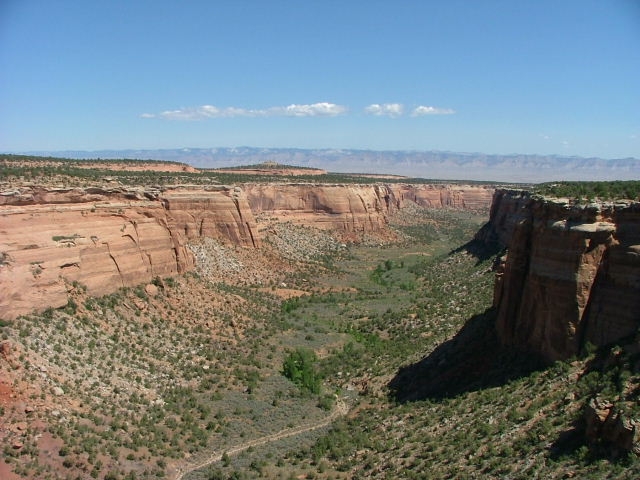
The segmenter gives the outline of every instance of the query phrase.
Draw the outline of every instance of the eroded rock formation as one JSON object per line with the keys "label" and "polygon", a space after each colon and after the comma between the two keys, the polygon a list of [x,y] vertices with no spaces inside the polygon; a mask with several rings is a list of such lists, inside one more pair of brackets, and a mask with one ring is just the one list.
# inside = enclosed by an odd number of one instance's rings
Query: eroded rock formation
{"label": "eroded rock formation", "polygon": [[500,190],[495,193],[489,223],[477,234],[480,240],[498,243],[508,249],[499,266],[495,285],[494,304],[498,312],[496,327],[503,343],[525,347],[551,360],[564,359],[579,352],[586,341],[601,346],[635,333],[640,324],[640,203],[629,202],[570,205],[567,200],[535,197],[522,192]]}
{"label": "eroded rock formation", "polygon": [[390,187],[401,208],[407,201],[414,202],[421,206],[429,208],[450,208],[471,210],[478,211],[486,211],[490,207],[495,189],[489,186],[453,185],[443,184],[439,185],[421,184],[393,184]]}
{"label": "eroded rock formation", "polygon": [[398,208],[392,193],[388,187],[383,185],[366,186],[350,185],[279,184],[255,184],[243,186],[250,206],[254,214],[268,213],[282,221],[290,221],[295,224],[310,225],[317,228],[336,230],[346,233],[363,232],[375,232],[386,225],[388,215]]}
{"label": "eroded rock formation", "polygon": [[427,208],[454,208],[486,211],[490,207],[494,188],[487,186],[398,184],[354,185],[279,184],[252,184],[243,186],[250,206],[254,214],[269,213],[283,221],[340,231],[345,233],[368,232],[378,231],[386,225],[388,217],[411,202]]}
{"label": "eroded rock formation", "polygon": [[339,231],[345,234],[376,233],[384,229],[389,216],[409,202],[432,208],[448,207],[480,209],[488,207],[493,188],[438,185],[382,185],[253,184],[242,188],[226,186],[154,188],[46,188],[26,187],[0,194],[0,318],[12,318],[30,311],[66,305],[73,283],[84,285],[91,295],[104,295],[121,287],[147,283],[157,276],[164,277],[190,271],[194,265],[193,255],[186,247],[188,242],[203,237],[212,238],[235,245],[254,248],[261,245],[261,235],[256,225],[255,215],[266,214],[281,221]]}
{"label": "eroded rock formation", "polygon": [[98,189],[28,189],[2,194],[0,202],[0,318],[12,318],[35,309],[64,306],[68,300],[68,291],[75,282],[86,286],[90,294],[103,295],[124,286],[131,286],[150,281],[156,276],[165,277],[186,272],[193,268],[193,257],[186,247],[186,242],[200,236],[207,236],[245,246],[259,246],[259,238],[255,238],[256,223],[240,190],[221,187],[212,190],[178,189],[161,192],[152,190]]}
{"label": "eroded rock formation", "polygon": [[585,426],[585,437],[588,443],[593,448],[607,449],[610,456],[616,458],[632,452],[638,455],[639,451],[640,434],[636,421],[627,417],[624,413],[618,410],[612,402],[597,397],[591,399],[586,406],[583,415]]}

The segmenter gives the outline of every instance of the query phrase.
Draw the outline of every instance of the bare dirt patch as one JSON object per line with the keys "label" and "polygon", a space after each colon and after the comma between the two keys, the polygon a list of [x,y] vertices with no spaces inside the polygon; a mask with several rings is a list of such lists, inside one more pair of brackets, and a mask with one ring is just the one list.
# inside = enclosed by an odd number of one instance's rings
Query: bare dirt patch
{"label": "bare dirt patch", "polygon": [[304,290],[283,288],[279,288],[271,289],[267,288],[263,288],[259,290],[267,293],[271,293],[281,298],[286,299],[303,296],[308,294],[309,292]]}

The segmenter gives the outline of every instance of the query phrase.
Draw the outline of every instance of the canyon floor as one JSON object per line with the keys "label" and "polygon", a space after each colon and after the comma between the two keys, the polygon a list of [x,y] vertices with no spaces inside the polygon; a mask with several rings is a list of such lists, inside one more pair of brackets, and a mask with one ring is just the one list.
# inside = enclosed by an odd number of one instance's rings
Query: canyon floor
{"label": "canyon floor", "polygon": [[[101,297],[89,296],[81,283],[74,285],[67,306],[0,322],[0,442],[3,446],[0,479],[203,479],[502,478],[639,478],[640,464],[634,457],[595,447],[584,440],[582,420],[585,405],[596,393],[611,396],[621,388],[637,388],[638,381],[618,351],[601,351],[549,365],[523,353],[501,348],[494,333],[492,303],[495,253],[471,241],[488,215],[455,209],[429,209],[413,205],[394,214],[384,235],[363,235],[355,243],[325,231],[259,216],[255,220],[264,237],[260,248],[237,247],[207,238],[188,243],[197,269],[182,276],[160,278]],[[285,365],[297,352],[310,363],[296,364],[304,374],[288,379]],[[614,373],[598,371],[598,362],[619,362]]]}

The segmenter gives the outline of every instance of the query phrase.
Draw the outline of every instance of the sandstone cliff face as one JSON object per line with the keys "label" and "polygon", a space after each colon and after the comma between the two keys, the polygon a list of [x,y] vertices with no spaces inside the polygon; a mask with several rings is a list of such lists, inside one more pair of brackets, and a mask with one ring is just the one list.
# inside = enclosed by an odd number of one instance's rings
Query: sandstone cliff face
{"label": "sandstone cliff face", "polygon": [[524,193],[500,190],[495,193],[489,224],[479,233],[478,238],[485,241],[494,241],[508,248],[498,269],[493,303],[498,312],[496,327],[503,343],[527,348],[551,360],[566,358],[577,353],[586,341],[602,346],[634,333],[640,325],[640,203],[596,204],[585,206],[570,206],[566,201],[535,198]]}
{"label": "sandstone cliff face", "polygon": [[438,185],[368,185],[258,184],[239,187],[178,187],[168,190],[148,188],[92,188],[80,189],[26,188],[0,193],[0,318],[12,318],[30,311],[66,305],[73,281],[85,285],[91,295],[104,295],[122,287],[148,282],[157,276],[170,276],[191,270],[195,264],[192,255],[186,247],[187,242],[204,236],[244,247],[260,247],[261,239],[254,215],[267,214],[280,220],[352,234],[381,232],[385,227],[389,216],[410,202],[433,208],[443,207],[481,209],[488,207],[492,188]]}
{"label": "sandstone cliff face", "polygon": [[163,277],[183,273],[193,268],[193,256],[186,247],[187,241],[204,235],[243,246],[259,246],[259,238],[254,238],[255,222],[247,203],[239,190],[221,187],[213,190],[179,189],[165,192],[115,189],[111,190],[92,189],[56,190],[37,189],[6,193],[0,196],[0,318],[14,318],[35,309],[64,306],[68,300],[68,290],[74,281],[86,286],[89,294],[104,295],[124,286],[131,286],[150,281],[157,276]]}
{"label": "sandstone cliff face", "polygon": [[250,206],[254,214],[268,213],[284,221],[313,226],[317,228],[336,230],[347,233],[364,232],[374,232],[382,229],[386,224],[388,215],[397,209],[391,190],[385,185],[366,186],[350,185],[278,184],[256,184],[243,186]]}
{"label": "sandstone cliff face", "polygon": [[366,233],[380,231],[387,223],[388,217],[411,202],[427,208],[452,208],[476,210],[487,210],[491,204],[494,188],[484,186],[384,184],[368,185],[255,184],[243,186],[251,209],[255,215],[268,213],[285,221],[349,233]]}
{"label": "sandstone cliff face", "polygon": [[251,247],[258,247],[260,242],[254,217],[249,206],[247,199],[239,187],[218,187],[205,190],[173,190],[162,193],[161,199],[165,210],[160,220],[165,221],[170,231],[182,233],[189,241],[201,237],[207,237],[230,242],[236,245]]}
{"label": "sandstone cliff face", "polygon": [[495,190],[493,187],[487,186],[453,185],[403,185],[393,184],[390,188],[398,202],[398,206],[404,206],[405,202],[410,201],[427,208],[450,208],[471,210],[478,211],[484,211],[488,210],[492,202],[492,197]]}

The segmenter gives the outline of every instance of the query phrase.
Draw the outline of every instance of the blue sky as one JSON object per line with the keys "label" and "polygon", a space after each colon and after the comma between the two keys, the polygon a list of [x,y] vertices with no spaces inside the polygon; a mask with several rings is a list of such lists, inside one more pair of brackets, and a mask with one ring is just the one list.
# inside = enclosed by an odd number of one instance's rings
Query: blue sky
{"label": "blue sky", "polygon": [[464,152],[563,154],[609,158],[640,157],[640,0],[434,1],[329,1],[222,0],[214,1],[0,0],[0,151],[248,146],[274,147],[445,150]]}

